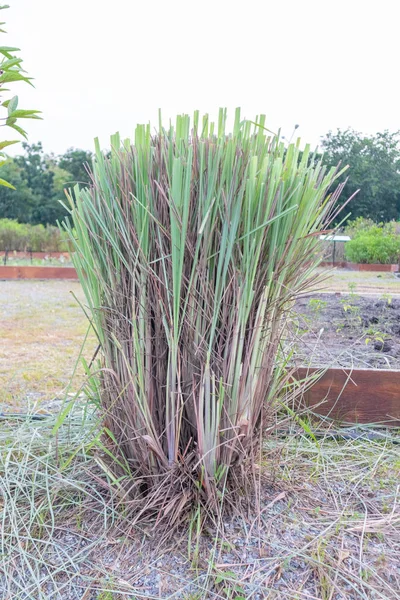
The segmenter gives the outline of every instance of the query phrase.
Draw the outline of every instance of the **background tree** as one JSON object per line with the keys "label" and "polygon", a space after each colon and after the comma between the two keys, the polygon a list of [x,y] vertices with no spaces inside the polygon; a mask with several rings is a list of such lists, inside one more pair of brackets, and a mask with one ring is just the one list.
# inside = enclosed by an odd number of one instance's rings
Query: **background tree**
{"label": "background tree", "polygon": [[400,215],[400,145],[399,132],[391,133],[387,131],[371,136],[365,136],[351,129],[343,131],[339,129],[335,132],[330,131],[322,140],[322,145],[324,152],[324,162],[330,166],[336,166],[340,160],[343,166],[348,164],[350,168],[342,178],[348,178],[346,197],[350,195],[358,189],[360,190],[349,206],[353,219],[360,216],[372,219],[377,222],[395,219],[398,220]]}
{"label": "background tree", "polygon": [[29,223],[32,218],[32,214],[35,207],[36,199],[29,187],[24,169],[13,159],[8,159],[2,168],[2,176],[13,185],[0,187],[0,218],[16,219],[21,223]]}
{"label": "background tree", "polygon": [[3,167],[7,180],[15,190],[0,186],[0,218],[12,218],[22,222],[34,224],[54,224],[66,216],[66,212],[59,200],[65,200],[65,188],[72,188],[77,182],[84,186],[88,181],[87,172],[84,165],[90,161],[93,155],[85,150],[75,149],[69,149],[64,155],[58,156],[45,154],[41,142],[34,144],[23,143],[24,154],[9,160]]}
{"label": "background tree", "polygon": [[92,154],[91,152],[79,149],[69,148],[64,154],[59,157],[58,166],[68,172],[72,175],[72,180],[67,184],[75,184],[77,183],[83,186],[89,185],[90,179],[86,167],[91,165],[92,158]]}
{"label": "background tree", "polygon": [[68,181],[73,179],[72,174],[60,167],[55,159],[44,154],[41,142],[30,145],[23,143],[25,154],[14,159],[22,169],[25,175],[28,186],[34,198],[34,204],[31,213],[30,222],[34,224],[54,224],[59,220],[65,218],[66,212],[60,202],[64,197],[64,189]]}

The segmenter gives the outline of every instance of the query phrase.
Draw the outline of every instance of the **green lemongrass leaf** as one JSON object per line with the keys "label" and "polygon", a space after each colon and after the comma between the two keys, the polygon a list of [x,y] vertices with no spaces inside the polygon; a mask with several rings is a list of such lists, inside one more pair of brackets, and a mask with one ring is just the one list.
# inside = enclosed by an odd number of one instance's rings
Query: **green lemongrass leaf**
{"label": "green lemongrass leaf", "polygon": [[[319,231],[328,229],[338,194],[329,195],[338,170],[326,170],[317,158],[301,155],[299,142],[286,145],[267,129],[263,115],[252,122],[240,120],[240,111],[236,110],[233,134],[226,134],[227,112],[220,110],[217,125],[195,112],[192,126],[188,115],[179,115],[174,123],[153,135],[148,125],[137,126],[133,143],[113,135],[109,155],[102,154],[98,140],[92,170],[93,184],[83,191],[76,187],[65,204],[70,216],[64,225],[74,250],[73,259],[86,299],[85,310],[99,338],[101,367],[94,377],[98,405],[103,407],[106,422],[107,458],[129,464],[131,476],[146,483],[142,499],[156,510],[156,495],[151,495],[156,485],[173,490],[167,481],[171,473],[182,473],[176,500],[180,512],[190,508],[189,495],[201,493],[208,510],[224,499],[231,482],[230,473],[242,459],[252,463],[251,453],[257,444],[254,438],[262,428],[263,415],[281,404],[287,392],[288,363],[278,360],[287,313],[297,296],[315,282],[315,269],[320,259],[316,252]],[[306,420],[297,415],[304,430],[312,431]],[[186,457],[190,457],[191,476],[186,478]],[[298,393],[309,384],[301,381],[292,393]],[[168,496],[166,514],[176,501]]]}
{"label": "green lemongrass leaf", "polygon": [[15,47],[4,46],[0,46],[0,53],[6,54],[7,53],[20,51],[20,49]]}
{"label": "green lemongrass leaf", "polygon": [[266,131],[274,136],[278,135],[272,131],[266,128],[266,127],[255,121],[245,119],[247,120],[242,122],[244,123],[247,122],[254,125],[259,128]]}
{"label": "green lemongrass leaf", "polygon": [[249,236],[253,235],[255,233],[261,229],[281,218],[291,212],[298,209],[298,205],[295,205],[287,209],[278,215],[266,221],[260,225],[256,228],[248,232],[244,235],[239,238],[238,241],[241,241]]}

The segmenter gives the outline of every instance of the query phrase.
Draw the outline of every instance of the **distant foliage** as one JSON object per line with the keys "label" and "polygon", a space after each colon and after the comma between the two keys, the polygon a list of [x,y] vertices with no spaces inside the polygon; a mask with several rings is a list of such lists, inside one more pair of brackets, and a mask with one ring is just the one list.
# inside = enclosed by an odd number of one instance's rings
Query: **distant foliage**
{"label": "distant foliage", "polygon": [[68,251],[68,243],[65,235],[57,227],[49,225],[45,226],[41,225],[37,225],[33,226],[29,224],[19,223],[15,220],[7,219],[0,219],[0,251],[8,250],[13,251],[56,252],[61,252]]}
{"label": "distant foliage", "polygon": [[41,142],[31,145],[23,143],[24,154],[8,159],[2,170],[5,177],[15,189],[0,186],[0,217],[15,219],[22,223],[41,224],[50,224],[54,225],[65,217],[66,211],[60,202],[66,199],[64,189],[71,188],[77,183],[84,187],[89,181],[86,167],[91,161],[92,154],[83,150],[69,149],[64,155],[58,156],[44,154]]}
{"label": "distant foliage", "polygon": [[377,224],[370,220],[366,219],[359,219],[349,224],[345,231],[353,239],[345,244],[345,258],[351,262],[369,264],[391,264],[398,263],[400,254],[400,235],[396,234],[397,224],[393,222]]}
{"label": "distant foliage", "polygon": [[348,208],[353,217],[362,217],[371,219],[376,222],[397,219],[400,213],[400,133],[384,131],[371,136],[366,136],[352,129],[344,130],[339,130],[326,134],[322,140],[322,146],[324,154],[324,163],[335,167],[340,161],[342,166],[349,165],[349,170],[340,177],[343,182],[347,178],[346,191],[349,196],[359,189],[357,196],[353,199]]}
{"label": "distant foliage", "polygon": [[352,239],[361,233],[367,230],[376,225],[376,224],[372,219],[363,217],[357,217],[356,219],[347,221],[345,229],[345,234],[351,237]]}
{"label": "distant foliage", "polygon": [[69,187],[78,183],[82,187],[89,185],[90,181],[88,170],[91,164],[92,158],[92,153],[81,149],[69,148],[64,154],[58,157],[58,166],[66,172],[70,174],[70,179],[65,180],[68,184]]}

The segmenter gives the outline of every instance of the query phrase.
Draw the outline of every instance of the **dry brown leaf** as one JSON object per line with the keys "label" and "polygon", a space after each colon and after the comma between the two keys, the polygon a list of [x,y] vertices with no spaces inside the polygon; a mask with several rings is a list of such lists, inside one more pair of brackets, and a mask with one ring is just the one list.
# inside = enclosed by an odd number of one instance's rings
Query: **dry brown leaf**
{"label": "dry brown leaf", "polygon": [[359,525],[352,527],[347,531],[356,532],[361,532],[372,533],[379,532],[383,529],[388,526],[392,526],[396,524],[400,524],[400,515],[396,515],[391,514],[387,518],[377,519],[371,519],[366,521]]}
{"label": "dry brown leaf", "polygon": [[285,498],[286,496],[286,492],[281,492],[265,507],[268,508],[269,508],[273,506],[276,502]]}
{"label": "dry brown leaf", "polygon": [[350,552],[347,550],[339,550],[339,554],[338,558],[340,564],[342,562],[345,560],[350,557]]}

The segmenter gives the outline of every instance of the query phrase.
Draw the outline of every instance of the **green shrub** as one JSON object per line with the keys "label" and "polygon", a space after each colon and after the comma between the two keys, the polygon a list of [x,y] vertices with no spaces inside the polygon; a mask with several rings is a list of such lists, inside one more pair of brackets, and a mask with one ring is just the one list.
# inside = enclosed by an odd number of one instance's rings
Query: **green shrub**
{"label": "green shrub", "polygon": [[379,225],[373,224],[356,232],[352,240],[345,244],[345,255],[347,260],[354,263],[375,264],[390,264],[399,262],[400,250],[400,236],[395,231],[395,223],[391,222],[384,225]]}
{"label": "green shrub", "polygon": [[0,249],[3,250],[9,249],[10,250],[25,250],[28,244],[29,236],[29,225],[25,224],[21,224],[14,220],[8,219],[0,219]]}
{"label": "green shrub", "polygon": [[68,251],[69,246],[65,232],[60,231],[58,227],[50,226],[23,224],[11,219],[0,219],[0,250],[44,252],[59,252]]}
{"label": "green shrub", "polygon": [[381,223],[377,224],[370,218],[359,217],[353,221],[348,221],[345,228],[345,234],[349,236],[353,239],[357,237],[362,234],[369,233],[374,233],[374,232],[378,235],[380,235],[378,230],[382,230],[384,233],[393,234],[398,233],[399,224],[394,221],[390,221],[385,223]]}
{"label": "green shrub", "polygon": [[314,258],[319,232],[330,224],[342,186],[327,196],[337,176],[336,169],[326,169],[307,147],[301,154],[299,143],[286,146],[264,128],[265,116],[255,124],[241,120],[237,110],[233,134],[225,134],[226,112],[221,110],[217,127],[195,114],[192,124],[187,114],[177,118],[175,125],[152,136],[150,126],[137,126],[134,144],[113,135],[110,156],[102,155],[98,143],[91,187],[75,190],[70,202],[71,224],[66,223],[74,249],[73,259],[85,293],[90,317],[101,347],[100,370],[97,365],[92,380],[105,416],[104,442],[117,459],[112,465],[119,490],[130,494],[129,508],[140,518],[156,514],[177,525],[181,511],[190,510],[199,502],[216,511],[224,498],[236,504],[253,479],[260,438],[276,407],[288,391],[288,375],[277,359],[287,312],[295,297],[315,281],[318,258]]}
{"label": "green shrub", "polygon": [[360,217],[355,218],[357,219],[347,221],[344,233],[349,236],[353,239],[358,235],[366,231],[372,227],[376,225],[376,224],[372,219],[368,218]]}

